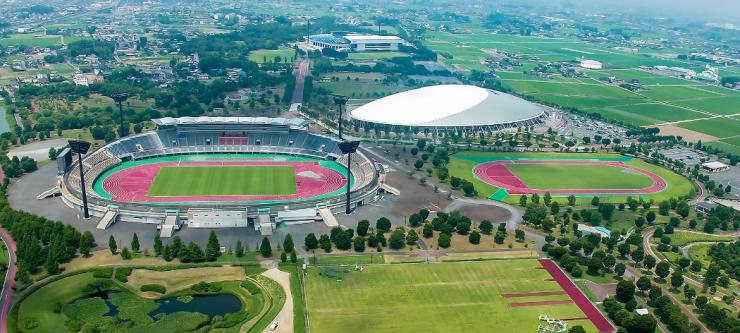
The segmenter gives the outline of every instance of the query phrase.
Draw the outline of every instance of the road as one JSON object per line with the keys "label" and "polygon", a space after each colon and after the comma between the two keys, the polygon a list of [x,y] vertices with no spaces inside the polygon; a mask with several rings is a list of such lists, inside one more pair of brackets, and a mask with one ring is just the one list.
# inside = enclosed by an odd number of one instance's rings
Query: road
{"label": "road", "polygon": [[290,286],[290,274],[279,270],[276,262],[273,262],[274,267],[269,269],[261,274],[280,284],[284,291],[286,298],[284,305],[273,321],[278,323],[278,328],[274,331],[270,331],[269,326],[263,330],[263,333],[269,333],[273,332],[278,333],[289,333],[293,332],[294,325],[293,320],[294,316],[293,309],[293,299]]}
{"label": "road", "polygon": [[5,229],[0,228],[0,237],[8,250],[8,267],[0,295],[0,304],[2,307],[0,310],[0,333],[7,333],[7,319],[10,308],[12,289],[16,273],[15,262],[16,258],[15,253],[16,249],[16,245]]}
{"label": "road", "polygon": [[[309,74],[310,64],[310,59],[304,57],[300,57],[296,59],[294,66],[295,84],[290,104],[301,104],[303,101],[303,96],[305,77]],[[285,115],[285,117],[290,118],[297,116],[297,111],[292,111]]]}

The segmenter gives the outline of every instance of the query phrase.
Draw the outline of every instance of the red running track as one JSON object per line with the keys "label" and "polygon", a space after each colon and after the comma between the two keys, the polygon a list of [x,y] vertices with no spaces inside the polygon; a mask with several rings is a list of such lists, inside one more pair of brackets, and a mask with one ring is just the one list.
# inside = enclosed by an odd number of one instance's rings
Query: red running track
{"label": "red running track", "polygon": [[[473,171],[476,177],[489,184],[500,188],[504,188],[510,194],[531,194],[535,193],[542,194],[546,192],[553,194],[647,194],[661,191],[666,188],[666,183],[662,178],[655,174],[646,170],[624,164],[623,162],[599,161],[546,160],[502,160],[484,163],[477,165]],[[507,164],[562,164],[585,165],[606,165],[620,168],[636,172],[644,175],[650,178],[654,182],[651,186],[639,189],[533,189],[529,187],[506,167]]]}
{"label": "red running track", "polygon": [[[117,172],[102,181],[104,190],[113,196],[113,200],[121,202],[192,202],[215,201],[286,201],[307,199],[327,194],[342,188],[347,184],[347,178],[336,171],[322,166],[315,162],[248,161],[238,162],[170,162],[166,162],[149,164],[132,167]],[[174,167],[179,166],[284,166],[288,165],[294,167],[296,180],[296,193],[289,195],[256,195],[234,196],[181,196],[171,197],[149,196],[148,191],[161,167]],[[313,177],[301,174],[308,172],[319,176]]]}
{"label": "red running track", "polygon": [[615,329],[612,325],[587,297],[577,287],[559,267],[555,262],[549,259],[540,259],[539,262],[567,293],[573,301],[596,327],[601,333],[610,333],[615,331]]}

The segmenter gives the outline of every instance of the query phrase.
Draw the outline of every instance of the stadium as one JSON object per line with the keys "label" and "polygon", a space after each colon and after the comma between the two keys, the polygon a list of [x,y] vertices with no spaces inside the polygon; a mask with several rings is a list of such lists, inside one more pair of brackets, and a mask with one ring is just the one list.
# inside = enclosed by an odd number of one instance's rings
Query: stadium
{"label": "stadium", "polygon": [[415,130],[426,133],[455,132],[477,133],[484,132],[488,133],[523,126],[533,126],[542,123],[548,115],[542,107],[518,97],[500,92],[469,85],[435,85],[407,91],[382,98],[354,109],[350,114],[351,120],[361,128],[370,129],[379,127],[393,132]]}
{"label": "stadium", "polygon": [[[299,222],[314,220],[329,208],[343,206],[346,189],[350,187],[352,206],[357,207],[376,195],[380,182],[380,172],[371,161],[360,152],[354,153],[351,159],[351,177],[347,177],[347,158],[338,147],[339,140],[308,132],[309,121],[299,119],[232,117],[183,117],[154,119],[157,130],[120,139],[88,153],[82,160],[86,191],[92,216],[102,216],[98,229],[105,229],[116,220],[158,224],[163,236],[169,236],[185,222],[190,228],[245,227],[252,225],[263,234],[270,234],[277,222]],[[66,205],[78,210],[82,207],[82,193],[78,161],[70,151],[64,151],[58,160],[59,190]]]}

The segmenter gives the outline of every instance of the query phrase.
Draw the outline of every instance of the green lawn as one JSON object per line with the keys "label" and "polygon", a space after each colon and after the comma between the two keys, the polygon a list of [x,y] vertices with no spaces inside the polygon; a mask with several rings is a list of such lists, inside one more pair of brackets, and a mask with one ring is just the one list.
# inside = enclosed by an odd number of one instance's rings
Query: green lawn
{"label": "green lawn", "polygon": [[37,34],[13,34],[6,38],[0,38],[0,45],[5,46],[13,45],[16,46],[43,47],[51,47],[61,42],[59,36],[48,36]]}
{"label": "green lawn", "polygon": [[[544,281],[550,275],[544,270],[535,268],[540,266],[535,259],[518,260],[438,263],[430,264],[366,265],[361,273],[349,268],[350,272],[342,274],[342,281],[320,275],[322,268],[309,267],[306,277],[306,293],[311,331],[326,333],[343,332],[428,332],[535,332],[538,325],[538,315],[543,314],[558,318],[584,317],[582,311],[574,304],[516,307],[510,307],[508,303],[568,299],[567,295],[518,298],[503,298],[500,294],[562,290],[557,283]],[[595,327],[587,320],[568,321],[568,325],[581,325],[589,332],[596,332]]]}
{"label": "green lawn", "polygon": [[689,243],[698,242],[711,242],[732,241],[732,237],[728,236],[711,235],[692,232],[682,231],[676,231],[675,233],[666,235],[672,239],[671,245],[681,246],[685,245]]}
{"label": "green lawn", "polygon": [[554,164],[507,164],[506,167],[529,187],[536,189],[635,189],[649,187],[653,181],[647,176],[625,169],[606,165],[576,165]]}
{"label": "green lawn", "polygon": [[248,56],[251,61],[258,63],[275,63],[275,58],[280,56],[280,63],[292,63],[295,55],[295,50],[288,48],[281,48],[276,50],[263,49],[251,51]]}
{"label": "green lawn", "polygon": [[213,167],[164,167],[160,169],[149,190],[149,196],[204,196],[227,195],[285,195],[294,194],[296,190],[295,174],[293,166],[217,166]]}
{"label": "green lawn", "polygon": [[711,135],[720,138],[733,137],[740,134],[740,121],[737,121],[730,118],[713,118],[711,119],[694,121],[677,124],[678,126],[684,128]]}

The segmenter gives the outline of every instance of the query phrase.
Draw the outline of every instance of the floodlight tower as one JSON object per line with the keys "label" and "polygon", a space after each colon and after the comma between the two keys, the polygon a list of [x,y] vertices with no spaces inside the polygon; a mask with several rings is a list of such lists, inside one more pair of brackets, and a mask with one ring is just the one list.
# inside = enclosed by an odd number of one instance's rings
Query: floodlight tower
{"label": "floodlight tower", "polygon": [[73,153],[77,153],[80,172],[80,186],[82,194],[83,206],[83,212],[84,218],[90,218],[89,213],[87,200],[85,183],[84,178],[84,173],[82,159],[82,154],[86,154],[89,149],[91,144],[89,142],[78,140],[69,140],[69,144],[71,149]]}
{"label": "floodlight tower", "polygon": [[128,130],[124,130],[124,122],[122,108],[122,103],[130,97],[129,93],[123,92],[119,93],[115,93],[111,95],[111,97],[118,105],[119,109],[120,123],[120,127],[119,134],[121,138],[128,134]]}
{"label": "floodlight tower", "polygon": [[347,154],[347,178],[346,201],[346,214],[351,214],[350,205],[350,196],[351,164],[351,157],[352,153],[356,152],[357,148],[359,147],[360,141],[344,141],[338,144],[338,145],[343,154]]}
{"label": "floodlight tower", "polygon": [[338,106],[339,110],[338,131],[338,136],[341,141],[342,139],[342,129],[343,127],[342,122],[343,118],[342,117],[344,109],[345,109],[348,98],[347,96],[339,95],[332,95],[334,100],[334,103]]}

